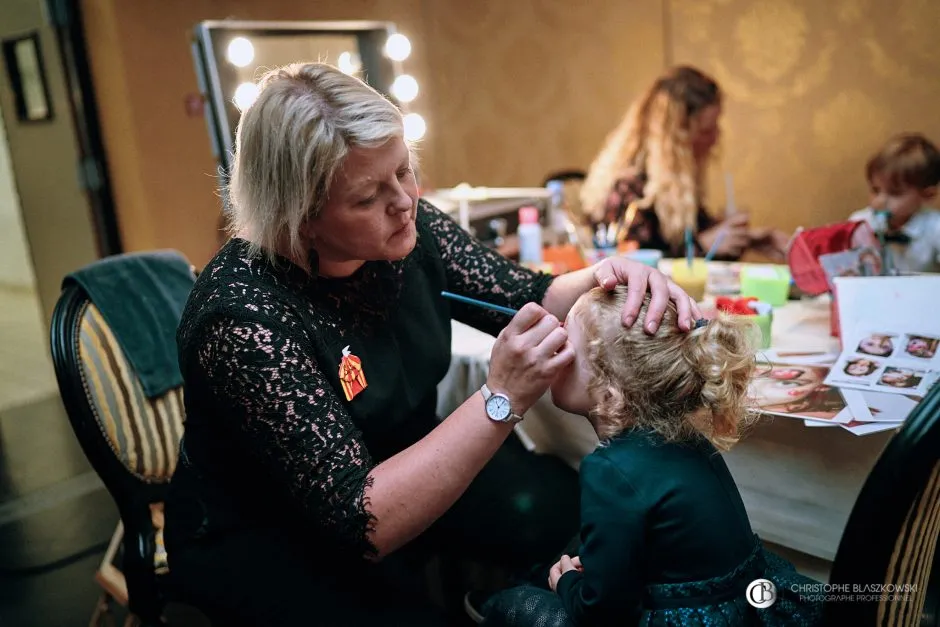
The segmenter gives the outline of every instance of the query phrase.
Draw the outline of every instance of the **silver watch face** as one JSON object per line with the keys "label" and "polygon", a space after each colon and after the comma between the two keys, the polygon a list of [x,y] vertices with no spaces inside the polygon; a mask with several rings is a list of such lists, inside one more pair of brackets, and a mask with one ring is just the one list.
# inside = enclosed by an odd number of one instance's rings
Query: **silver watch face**
{"label": "silver watch face", "polygon": [[492,420],[501,421],[506,421],[509,417],[511,413],[511,407],[509,399],[505,396],[501,394],[493,394],[487,401],[485,406],[487,414]]}

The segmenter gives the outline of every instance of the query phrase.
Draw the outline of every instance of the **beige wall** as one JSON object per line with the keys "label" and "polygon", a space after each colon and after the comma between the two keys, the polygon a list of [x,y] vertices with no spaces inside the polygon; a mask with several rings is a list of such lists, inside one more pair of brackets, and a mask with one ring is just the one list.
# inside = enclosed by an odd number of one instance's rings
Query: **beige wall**
{"label": "beige wall", "polygon": [[675,61],[695,63],[714,73],[727,94],[722,161],[713,176],[713,206],[722,206],[724,193],[721,170],[734,173],[738,204],[748,204],[757,220],[788,229],[839,220],[868,203],[863,163],[891,133],[919,130],[940,143],[940,80],[940,46],[935,39],[940,18],[940,3],[935,0],[902,0],[896,3],[877,0],[671,0]]}
{"label": "beige wall", "polygon": [[55,36],[42,13],[42,0],[3,0],[0,4],[0,38],[8,38],[38,30],[55,118],[50,122],[26,124],[17,121],[14,102],[5,66],[0,71],[0,99],[16,185],[41,303],[47,322],[60,292],[61,281],[65,274],[97,258],[98,252],[88,200],[78,181],[78,153],[73,125],[67,104],[64,77],[59,63]]}
{"label": "beige wall", "polygon": [[370,19],[391,21],[413,41],[413,51],[404,68],[418,79],[422,92],[411,108],[424,114],[430,127],[421,152],[425,183],[447,187],[463,180],[486,185],[538,185],[549,170],[585,164],[627,100],[663,66],[660,2],[610,3],[601,22],[587,10],[574,10],[569,0],[492,0],[464,3],[429,0],[327,0],[311,3],[277,0],[264,2],[192,0],[186,2],[87,0],[83,3],[92,63],[123,240],[128,250],[170,246],[183,250],[197,266],[206,262],[215,249],[219,206],[215,168],[204,119],[185,115],[184,96],[198,90],[189,45],[191,30],[199,20],[219,18],[313,20]]}
{"label": "beige wall", "polygon": [[756,222],[789,228],[839,219],[866,202],[862,165],[869,152],[890,132],[917,128],[940,140],[940,117],[932,112],[940,96],[940,82],[928,80],[940,67],[933,36],[940,19],[940,3],[930,0],[900,0],[898,18],[888,18],[892,8],[877,0],[648,0],[641,2],[546,0],[322,0],[318,2],[222,0],[157,1],[86,0],[83,4],[122,233],[128,249],[170,246],[181,249],[199,266],[215,251],[219,203],[205,119],[185,116],[184,96],[197,90],[188,36],[198,20],[219,18],[312,20],[369,19],[393,21],[414,43],[404,69],[417,77],[423,91],[411,108],[424,114],[429,126],[422,157],[426,184],[446,187],[462,181],[491,186],[539,184],[549,170],[587,166],[629,102],[671,61],[694,63],[717,76],[728,94],[721,159],[716,163],[711,206],[723,206],[722,171],[734,173],[739,205],[748,206]]}
{"label": "beige wall", "polygon": [[8,143],[2,114],[0,114],[0,286],[32,289],[36,285],[23,222],[19,198],[16,189]]}

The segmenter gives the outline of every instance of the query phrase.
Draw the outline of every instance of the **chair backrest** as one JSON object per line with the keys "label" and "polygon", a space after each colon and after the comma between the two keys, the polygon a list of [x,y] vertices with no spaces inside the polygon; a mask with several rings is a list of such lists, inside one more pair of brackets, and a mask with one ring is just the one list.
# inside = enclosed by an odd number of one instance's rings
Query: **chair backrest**
{"label": "chair backrest", "polygon": [[[139,379],[108,324],[79,284],[71,283],[64,288],[54,310],[51,325],[51,352],[60,393],[72,427],[86,456],[115,501],[124,525],[124,559],[122,567],[127,583],[130,609],[140,618],[153,620],[161,614],[162,599],[157,582],[155,563],[159,542],[151,505],[163,502],[176,465],[184,419],[183,391],[181,385],[153,398],[147,398]],[[175,332],[159,340],[176,349]]]}
{"label": "chair backrest", "polygon": [[[183,392],[181,386],[148,400],[134,371],[104,318],[80,287],[72,285],[63,290],[53,315],[51,340],[54,365],[61,394],[71,423],[86,455],[122,511],[128,506],[162,501],[169,481],[175,468],[184,419]],[[175,343],[175,337],[168,337],[166,341]]]}
{"label": "chair backrest", "polygon": [[830,584],[839,585],[838,591],[850,590],[851,601],[826,604],[827,625],[873,625],[899,627],[917,627],[937,624],[938,601],[940,597],[940,572],[934,572],[935,562],[938,567],[938,533],[940,529],[940,385],[936,385],[912,412],[901,429],[888,443],[866,481],[853,508],[839,546],[830,577]]}

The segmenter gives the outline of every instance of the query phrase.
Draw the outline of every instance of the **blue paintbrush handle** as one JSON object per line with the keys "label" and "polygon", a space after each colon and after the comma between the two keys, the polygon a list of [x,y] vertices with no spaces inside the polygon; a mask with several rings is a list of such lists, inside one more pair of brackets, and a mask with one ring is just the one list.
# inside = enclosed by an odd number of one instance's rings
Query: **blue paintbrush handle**
{"label": "blue paintbrush handle", "polygon": [[513,316],[517,313],[517,310],[483,301],[468,297],[463,296],[442,290],[441,295],[447,298],[486,309],[497,311],[508,315]]}
{"label": "blue paintbrush handle", "polygon": [[712,260],[717,252],[719,246],[721,245],[722,241],[727,233],[727,228],[725,228],[720,231],[706,255],[705,260],[707,262]]}

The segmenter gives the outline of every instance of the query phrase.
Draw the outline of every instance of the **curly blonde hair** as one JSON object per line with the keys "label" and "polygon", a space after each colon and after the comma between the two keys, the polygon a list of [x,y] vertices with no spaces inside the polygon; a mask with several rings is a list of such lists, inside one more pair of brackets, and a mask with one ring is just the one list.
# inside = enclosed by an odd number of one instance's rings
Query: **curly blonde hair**
{"label": "curly blonde hair", "polygon": [[698,114],[708,106],[720,104],[721,94],[717,83],[698,69],[680,65],[659,78],[640,99],[631,106],[620,124],[607,138],[603,147],[591,166],[581,192],[582,209],[597,222],[602,218],[608,197],[617,179],[640,175],[646,179],[639,208],[654,207],[665,240],[674,244],[681,242],[685,229],[696,227],[696,215],[704,194],[706,166],[696,162],[691,141],[697,130]]}
{"label": "curly blonde hair", "polygon": [[670,302],[658,331],[652,336],[643,331],[649,300],[648,294],[637,320],[630,329],[622,326],[621,315],[627,295],[627,287],[619,286],[611,292],[597,287],[577,302],[572,313],[581,323],[586,339],[586,361],[590,370],[589,395],[596,403],[590,416],[600,438],[610,438],[633,426],[658,432],[666,441],[683,441],[699,433],[721,450],[728,450],[739,440],[743,426],[755,415],[748,405],[748,386],[755,367],[755,324],[744,317],[721,314],[704,326],[689,332],[679,331],[677,309]]}

